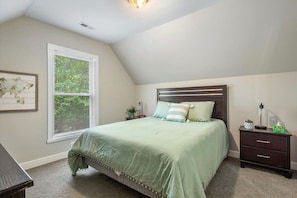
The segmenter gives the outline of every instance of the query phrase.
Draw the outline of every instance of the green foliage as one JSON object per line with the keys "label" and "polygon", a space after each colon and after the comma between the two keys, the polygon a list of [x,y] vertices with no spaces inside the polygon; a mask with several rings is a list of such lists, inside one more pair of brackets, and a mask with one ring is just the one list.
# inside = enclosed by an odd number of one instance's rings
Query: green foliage
{"label": "green foliage", "polygon": [[[89,64],[87,61],[77,60],[77,59],[60,56],[56,56],[55,59],[56,63],[55,68],[55,94],[56,92],[55,101],[55,133],[64,132],[77,130],[89,127],[89,96],[74,96],[72,94],[83,93],[89,93]],[[72,95],[59,95],[59,93],[67,93]]]}
{"label": "green foliage", "polygon": [[127,109],[127,113],[133,114],[136,113],[136,107],[132,106]]}
{"label": "green foliage", "polygon": [[244,122],[248,123],[253,123],[253,121],[249,119]]}
{"label": "green foliage", "polygon": [[55,70],[55,91],[59,93],[88,93],[89,91],[89,63],[86,61],[79,60],[77,59],[60,56],[56,56],[55,59],[56,63]]}

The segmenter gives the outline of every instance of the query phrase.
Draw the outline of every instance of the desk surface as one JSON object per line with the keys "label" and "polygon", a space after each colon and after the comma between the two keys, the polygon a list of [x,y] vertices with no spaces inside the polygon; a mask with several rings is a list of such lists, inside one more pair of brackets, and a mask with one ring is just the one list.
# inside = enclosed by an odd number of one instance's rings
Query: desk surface
{"label": "desk surface", "polygon": [[33,186],[33,181],[32,179],[26,172],[14,159],[5,149],[0,143],[0,197],[9,195],[17,192],[22,191],[29,187]]}

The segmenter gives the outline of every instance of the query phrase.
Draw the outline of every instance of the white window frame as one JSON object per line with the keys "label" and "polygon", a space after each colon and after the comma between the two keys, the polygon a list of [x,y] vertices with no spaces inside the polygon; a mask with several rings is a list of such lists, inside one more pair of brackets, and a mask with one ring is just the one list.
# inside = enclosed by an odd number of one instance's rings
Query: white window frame
{"label": "white window frame", "polygon": [[[56,45],[48,43],[48,136],[47,143],[51,143],[64,140],[76,138],[87,129],[74,131],[66,132],[59,134],[55,134],[54,131],[55,122],[54,115],[54,107],[55,85],[54,87],[55,79],[55,56],[58,55],[83,60],[89,62],[89,94],[85,94],[90,97],[90,107],[89,112],[90,124],[89,122],[90,127],[94,127],[94,126],[98,125],[98,121],[99,111],[98,107],[99,105],[98,81],[99,77],[98,69],[99,65],[99,60],[98,56],[87,53]],[[58,94],[61,95],[61,93]],[[67,95],[67,93],[64,94]]]}

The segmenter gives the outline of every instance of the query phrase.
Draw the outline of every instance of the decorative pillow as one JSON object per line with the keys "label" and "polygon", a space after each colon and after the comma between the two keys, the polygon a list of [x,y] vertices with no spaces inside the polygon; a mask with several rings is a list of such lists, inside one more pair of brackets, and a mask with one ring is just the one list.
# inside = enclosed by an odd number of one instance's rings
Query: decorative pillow
{"label": "decorative pillow", "polygon": [[185,103],[171,103],[170,106],[167,117],[166,118],[167,120],[172,121],[181,122],[185,122],[186,118],[187,115],[190,107],[190,105]]}
{"label": "decorative pillow", "polygon": [[192,105],[194,105],[194,108],[192,108],[189,110],[188,119],[192,121],[199,121],[206,122],[211,120],[212,112],[213,112],[213,108],[215,103],[212,101],[205,101],[201,102],[187,102],[190,103]]}
{"label": "decorative pillow", "polygon": [[156,109],[154,115],[153,113],[153,117],[160,118],[166,118],[167,114],[168,114],[169,106],[170,103],[162,101],[158,101]]}

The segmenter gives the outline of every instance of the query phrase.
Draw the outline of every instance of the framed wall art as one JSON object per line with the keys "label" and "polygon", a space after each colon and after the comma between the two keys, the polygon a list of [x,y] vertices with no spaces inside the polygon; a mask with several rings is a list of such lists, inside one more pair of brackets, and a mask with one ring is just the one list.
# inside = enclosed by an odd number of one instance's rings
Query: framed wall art
{"label": "framed wall art", "polygon": [[38,111],[38,74],[34,74],[17,72],[6,71],[0,70],[0,113],[5,112],[11,112],[34,111]]}

